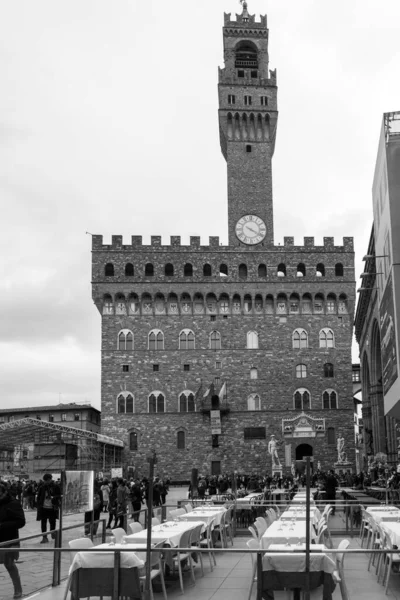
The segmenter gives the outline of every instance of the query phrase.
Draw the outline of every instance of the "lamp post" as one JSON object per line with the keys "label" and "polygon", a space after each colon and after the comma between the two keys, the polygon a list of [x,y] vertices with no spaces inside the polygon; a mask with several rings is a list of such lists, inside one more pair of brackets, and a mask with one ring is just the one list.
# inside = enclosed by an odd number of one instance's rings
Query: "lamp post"
{"label": "lamp post", "polygon": [[147,505],[147,535],[146,558],[146,576],[144,594],[144,600],[151,600],[151,543],[152,523],[153,501],[153,489],[154,467],[157,461],[155,450],[147,455],[147,460],[149,463],[149,483]]}

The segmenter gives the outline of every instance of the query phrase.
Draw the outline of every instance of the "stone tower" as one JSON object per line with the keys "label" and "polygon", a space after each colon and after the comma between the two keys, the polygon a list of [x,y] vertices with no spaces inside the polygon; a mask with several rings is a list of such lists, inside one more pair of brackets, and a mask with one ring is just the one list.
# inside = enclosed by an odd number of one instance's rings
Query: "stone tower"
{"label": "stone tower", "polygon": [[[305,237],[303,245],[295,245],[293,237],[285,237],[282,244],[274,245],[271,166],[277,122],[276,74],[268,71],[268,33],[266,16],[256,21],[243,2],[243,13],[234,21],[226,14],[223,31],[225,64],[219,75],[219,119],[221,146],[228,168],[229,245],[221,245],[218,237],[210,237],[207,245],[194,235],[187,245],[182,245],[180,236],[172,236],[169,244],[163,244],[160,236],[153,235],[149,245],[143,245],[141,235],[134,235],[126,245],[118,234],[112,237],[112,244],[104,244],[100,235],[93,236],[92,261],[93,298],[102,318],[102,431],[125,442],[124,467],[133,466],[141,473],[145,472],[148,451],[157,450],[159,471],[176,480],[187,480],[193,467],[206,474],[234,471],[266,473],[274,467],[290,474],[292,461],[301,471],[305,456],[310,456],[326,470],[338,460],[337,439],[344,440],[347,466],[354,464],[354,433],[351,350],[354,303],[354,264],[353,239],[345,237],[341,246],[328,237],[317,247],[313,237]],[[213,410],[221,420],[210,418]],[[274,446],[274,457],[268,452]]]}
{"label": "stone tower", "polygon": [[277,123],[277,92],[276,71],[269,72],[268,44],[269,38],[266,15],[258,22],[253,15],[249,15],[245,1],[242,15],[236,15],[236,21],[232,21],[229,14],[225,14],[223,32],[225,68],[219,70],[219,121],[221,150],[227,162],[228,190],[228,211],[229,245],[237,245],[244,243],[254,245],[260,244],[268,246],[273,244],[272,165]]}

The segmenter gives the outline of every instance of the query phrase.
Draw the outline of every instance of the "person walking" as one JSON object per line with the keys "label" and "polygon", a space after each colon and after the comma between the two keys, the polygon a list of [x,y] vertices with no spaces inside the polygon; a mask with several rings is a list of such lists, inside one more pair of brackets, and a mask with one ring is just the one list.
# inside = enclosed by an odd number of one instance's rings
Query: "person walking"
{"label": "person walking", "polygon": [[331,468],[328,473],[325,480],[325,486],[326,494],[325,498],[327,502],[333,506],[332,515],[335,515],[335,507],[336,489],[338,485],[337,480],[335,476],[334,472]]}
{"label": "person walking", "polygon": [[118,485],[117,490],[117,510],[116,515],[115,528],[120,527],[124,528],[125,522],[125,517],[127,513],[129,491],[125,484],[124,480],[120,477],[117,481]]}
{"label": "person walking", "polygon": [[[8,492],[7,487],[2,483],[0,483],[0,543],[18,539],[19,535],[18,530],[25,526],[25,516],[21,503],[17,500],[12,498]],[[19,542],[14,542],[10,551],[8,546],[0,550],[0,564],[3,564],[10,576],[14,587],[14,599],[22,598],[22,587],[19,572],[15,562],[19,557],[19,551],[14,549],[20,546]]]}
{"label": "person walking", "polygon": [[101,487],[102,497],[102,509],[104,512],[108,512],[109,499],[110,493],[110,487],[108,483],[108,480],[105,479]]}
{"label": "person walking", "polygon": [[[61,491],[59,486],[52,480],[52,476],[49,472],[43,475],[43,482],[38,491],[37,504],[37,516],[36,520],[41,522],[41,530],[44,535],[40,543],[47,543],[48,539],[46,534],[47,530],[47,520],[49,523],[50,532],[56,529],[56,521],[59,515],[59,509],[61,497]],[[55,536],[53,532],[52,536],[53,540]]]}

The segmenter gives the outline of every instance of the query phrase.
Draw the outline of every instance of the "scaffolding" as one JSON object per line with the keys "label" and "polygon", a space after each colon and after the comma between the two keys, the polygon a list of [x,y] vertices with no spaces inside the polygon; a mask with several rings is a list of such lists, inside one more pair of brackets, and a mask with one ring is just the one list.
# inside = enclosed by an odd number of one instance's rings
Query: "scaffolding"
{"label": "scaffolding", "polygon": [[94,432],[75,428],[66,425],[43,421],[30,417],[11,421],[0,425],[0,455],[7,457],[0,464],[0,475],[7,474],[19,475],[24,472],[35,473],[47,471],[58,471],[63,469],[74,470],[92,470],[99,472],[108,473],[113,468],[118,468],[122,466],[122,452],[124,445],[122,441]]}

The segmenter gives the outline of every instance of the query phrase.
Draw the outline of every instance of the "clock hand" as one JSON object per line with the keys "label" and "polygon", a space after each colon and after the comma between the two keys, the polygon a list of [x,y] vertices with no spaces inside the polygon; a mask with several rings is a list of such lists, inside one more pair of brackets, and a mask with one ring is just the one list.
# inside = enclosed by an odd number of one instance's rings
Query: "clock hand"
{"label": "clock hand", "polygon": [[252,232],[255,233],[257,233],[257,231],[249,226],[250,225],[246,225],[244,226]]}

